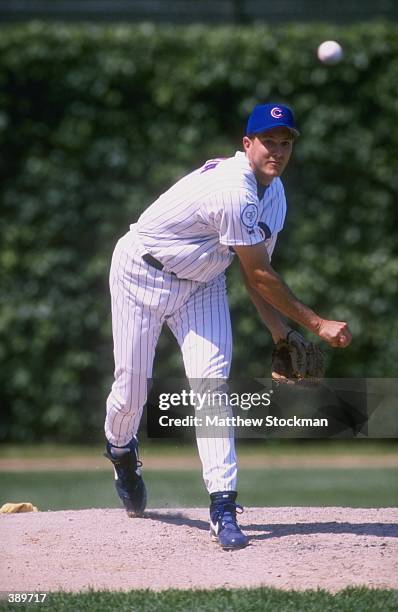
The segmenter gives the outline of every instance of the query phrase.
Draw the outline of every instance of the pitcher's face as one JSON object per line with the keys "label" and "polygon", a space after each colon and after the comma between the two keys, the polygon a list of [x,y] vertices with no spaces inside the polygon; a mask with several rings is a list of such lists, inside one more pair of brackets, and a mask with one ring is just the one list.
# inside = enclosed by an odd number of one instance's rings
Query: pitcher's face
{"label": "pitcher's face", "polygon": [[282,127],[278,127],[250,136],[243,137],[243,145],[251,167],[259,182],[264,185],[268,185],[275,177],[279,177],[282,174],[288,163],[292,152],[294,139],[292,133],[288,128]]}

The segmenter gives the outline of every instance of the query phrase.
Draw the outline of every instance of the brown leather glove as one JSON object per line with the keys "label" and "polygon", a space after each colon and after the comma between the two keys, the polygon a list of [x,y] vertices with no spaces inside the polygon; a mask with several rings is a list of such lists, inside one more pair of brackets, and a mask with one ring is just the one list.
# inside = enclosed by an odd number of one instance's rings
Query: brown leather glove
{"label": "brown leather glove", "polygon": [[316,382],[323,378],[325,374],[325,361],[323,352],[319,346],[311,342],[307,342],[298,332],[291,330],[287,335],[286,340],[279,340],[275,346],[272,355],[272,378],[275,382],[285,384],[295,384],[306,381],[311,382]]}

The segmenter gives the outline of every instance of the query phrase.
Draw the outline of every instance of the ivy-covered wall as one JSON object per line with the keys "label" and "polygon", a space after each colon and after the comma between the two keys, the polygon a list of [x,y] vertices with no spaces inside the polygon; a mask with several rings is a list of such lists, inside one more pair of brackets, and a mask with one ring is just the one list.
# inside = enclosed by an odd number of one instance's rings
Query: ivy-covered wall
{"label": "ivy-covered wall", "polygon": [[[240,146],[246,118],[255,103],[278,100],[292,106],[302,133],[284,178],[290,209],[274,258],[274,265],[301,300],[325,316],[349,321],[355,336],[351,347],[344,351],[327,349],[329,376],[393,377],[397,375],[398,351],[398,154],[398,26],[379,23],[337,28],[325,25],[273,27],[202,27],[52,25],[35,23],[2,27],[0,39],[0,132],[1,146],[0,284],[0,440],[57,439],[71,441],[100,439],[105,400],[113,369],[107,273],[114,243],[152,200],[179,177],[211,157],[232,155]],[[266,375],[272,343],[245,294],[236,266],[228,272],[235,341],[233,375]],[[161,337],[154,375],[182,376],[181,360],[174,340],[167,332]],[[318,63],[314,51],[321,40],[338,37],[345,50],[345,59],[336,67]]]}

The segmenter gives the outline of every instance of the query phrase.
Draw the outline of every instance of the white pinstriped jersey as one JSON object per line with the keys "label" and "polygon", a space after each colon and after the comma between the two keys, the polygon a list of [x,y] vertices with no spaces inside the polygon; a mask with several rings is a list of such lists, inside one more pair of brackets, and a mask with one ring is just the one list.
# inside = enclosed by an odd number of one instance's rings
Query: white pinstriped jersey
{"label": "white pinstriped jersey", "polygon": [[137,230],[142,245],[146,251],[162,262],[166,271],[173,272],[180,278],[206,282],[221,274],[230,264],[233,258],[233,246],[257,244],[264,239],[271,258],[278,232],[283,228],[286,212],[286,200],[283,185],[279,178],[275,178],[267,188],[259,185],[244,153],[238,151],[233,158],[208,160],[204,165],[181,179],[146,209],[132,229]]}

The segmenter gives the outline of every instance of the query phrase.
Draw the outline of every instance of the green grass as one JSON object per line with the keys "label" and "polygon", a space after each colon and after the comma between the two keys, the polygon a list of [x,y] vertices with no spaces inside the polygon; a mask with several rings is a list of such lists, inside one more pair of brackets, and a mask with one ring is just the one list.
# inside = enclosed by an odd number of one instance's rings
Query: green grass
{"label": "green grass", "polygon": [[[274,440],[255,442],[251,441],[237,440],[239,454],[247,456],[302,456],[321,455],[334,457],[349,453],[353,456],[396,455],[398,451],[398,445],[396,440],[381,441],[369,439],[358,439],[356,440],[303,440],[299,441],[285,440]],[[1,444],[0,449],[0,458],[54,458],[80,456],[99,457],[104,451],[104,445],[88,445],[42,444]],[[140,445],[141,454],[151,456],[191,456],[198,453],[194,442],[184,443],[178,440],[144,440]]]}
{"label": "green grass", "polygon": [[[379,507],[398,506],[398,468],[350,469],[287,469],[242,469],[239,473],[239,500],[246,506],[305,506],[309,505],[324,506]],[[0,473],[0,504],[8,502],[30,501],[41,510],[56,510],[101,507],[120,507],[114,490],[112,470],[88,472],[54,472]],[[144,472],[149,495],[149,508],[207,506],[208,499],[199,471],[148,471]]]}
{"label": "green grass", "polygon": [[360,588],[349,588],[332,595],[324,590],[297,592],[266,588],[224,590],[226,589],[190,591],[169,590],[157,593],[146,590],[131,591],[124,593],[98,592],[94,591],[82,594],[49,593],[45,603],[28,605],[0,603],[0,610],[24,610],[29,611],[36,606],[41,610],[50,610],[54,612],[107,612],[111,611],[116,612],[239,612],[393,612],[398,610],[398,591]]}

